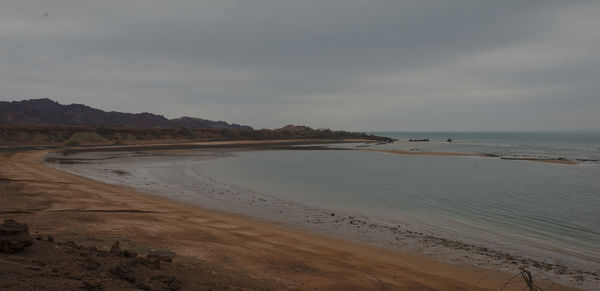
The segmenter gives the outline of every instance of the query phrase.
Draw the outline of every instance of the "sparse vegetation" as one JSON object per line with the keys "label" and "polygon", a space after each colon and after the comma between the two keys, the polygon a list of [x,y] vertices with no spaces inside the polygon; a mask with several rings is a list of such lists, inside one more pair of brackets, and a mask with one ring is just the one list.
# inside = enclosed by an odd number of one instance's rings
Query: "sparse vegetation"
{"label": "sparse vegetation", "polygon": [[190,129],[186,127],[176,127],[171,130],[171,136],[180,136],[191,139],[196,137],[196,134]]}
{"label": "sparse vegetation", "polygon": [[290,125],[276,130],[264,129],[256,130],[247,128],[233,129],[193,128],[186,127],[164,128],[135,128],[113,127],[57,126],[22,125],[2,125],[0,129],[0,140],[6,144],[22,144],[26,143],[37,144],[66,144],[70,146],[75,146],[85,144],[125,144],[136,141],[183,140],[200,140],[204,141],[215,140],[256,140],[279,139],[366,139],[389,142],[393,139],[360,133],[341,131],[334,131],[327,129],[314,129],[307,127]]}

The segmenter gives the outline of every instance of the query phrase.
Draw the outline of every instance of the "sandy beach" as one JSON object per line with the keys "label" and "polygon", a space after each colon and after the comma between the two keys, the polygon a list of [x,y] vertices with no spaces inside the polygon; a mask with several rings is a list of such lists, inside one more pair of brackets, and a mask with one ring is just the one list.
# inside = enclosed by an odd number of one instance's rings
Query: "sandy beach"
{"label": "sandy beach", "polygon": [[[47,150],[3,154],[0,158],[0,174],[2,191],[0,217],[4,219],[14,219],[28,224],[31,231],[41,235],[51,235],[58,241],[72,240],[79,244],[108,249],[116,239],[127,247],[137,249],[164,249],[176,254],[174,262],[185,268],[197,270],[205,280],[227,286],[252,289],[262,289],[391,290],[497,290],[521,290],[526,286],[521,278],[513,279],[516,274],[471,266],[447,264],[419,254],[376,247],[302,231],[295,230],[245,217],[213,211],[136,191],[130,188],[102,183],[50,168],[42,162]],[[182,289],[194,289],[190,272],[183,272]],[[566,287],[547,282],[537,281],[542,286],[571,290]],[[210,146],[223,146],[213,142]],[[511,284],[503,285],[512,279]]]}

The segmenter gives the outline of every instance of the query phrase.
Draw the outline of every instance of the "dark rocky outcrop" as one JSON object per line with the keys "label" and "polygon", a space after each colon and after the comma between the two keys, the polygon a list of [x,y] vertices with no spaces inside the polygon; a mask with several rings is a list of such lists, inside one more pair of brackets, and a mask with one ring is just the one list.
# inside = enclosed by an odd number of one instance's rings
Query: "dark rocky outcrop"
{"label": "dark rocky outcrop", "polygon": [[0,252],[11,253],[15,253],[23,251],[27,247],[31,246],[33,244],[33,240],[29,233],[28,227],[26,224],[22,224],[8,218],[0,227]]}

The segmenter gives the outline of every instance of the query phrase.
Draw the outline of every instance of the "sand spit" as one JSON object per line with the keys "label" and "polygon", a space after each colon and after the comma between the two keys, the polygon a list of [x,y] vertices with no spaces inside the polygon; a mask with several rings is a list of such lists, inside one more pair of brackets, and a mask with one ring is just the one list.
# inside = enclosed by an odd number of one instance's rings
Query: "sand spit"
{"label": "sand spit", "polygon": [[[164,250],[174,254],[173,264],[178,264],[182,271],[177,279],[182,290],[191,289],[188,282],[193,282],[195,274],[200,274],[205,283],[214,283],[217,290],[226,287],[249,289],[332,289],[363,290],[367,289],[432,290],[497,290],[513,279],[503,290],[521,290],[526,285],[520,280],[513,280],[515,274],[476,267],[451,265],[418,254],[380,248],[282,227],[248,218],[206,210],[171,200],[144,194],[130,188],[102,183],[47,167],[42,160],[48,151],[32,151],[5,154],[0,157],[0,206],[0,219],[12,218],[27,224],[35,236],[52,235],[58,241],[74,241],[76,245],[93,246],[107,251],[116,239],[131,249],[144,250]],[[2,261],[21,261],[10,276],[28,276],[21,268],[37,259],[33,250],[19,255],[0,255]],[[539,281],[544,288],[560,287],[554,283]],[[570,288],[560,286],[564,291]],[[76,276],[69,280],[79,280]],[[105,278],[112,278],[108,273]]]}
{"label": "sand spit", "polygon": [[386,153],[394,154],[411,155],[420,155],[443,156],[450,156],[479,157],[498,158],[506,160],[511,160],[528,161],[548,163],[565,164],[571,165],[578,164],[578,162],[569,160],[561,159],[546,159],[540,158],[518,157],[500,157],[496,155],[486,154],[465,153],[457,152],[445,152],[423,151],[417,151],[395,150],[368,150],[368,149],[364,151],[372,151]]}

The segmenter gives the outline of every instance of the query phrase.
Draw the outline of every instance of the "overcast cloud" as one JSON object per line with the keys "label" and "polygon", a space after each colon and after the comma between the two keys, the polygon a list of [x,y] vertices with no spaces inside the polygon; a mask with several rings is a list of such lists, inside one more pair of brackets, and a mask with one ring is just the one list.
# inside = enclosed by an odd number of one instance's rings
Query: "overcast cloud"
{"label": "overcast cloud", "polygon": [[275,128],[291,123],[350,130],[600,130],[600,1],[444,1],[358,1],[350,0],[254,1],[250,0],[228,1],[75,1],[0,1],[0,101],[48,97],[65,104],[81,103],[107,110],[159,113],[171,118],[185,115],[246,124],[259,128]]}

